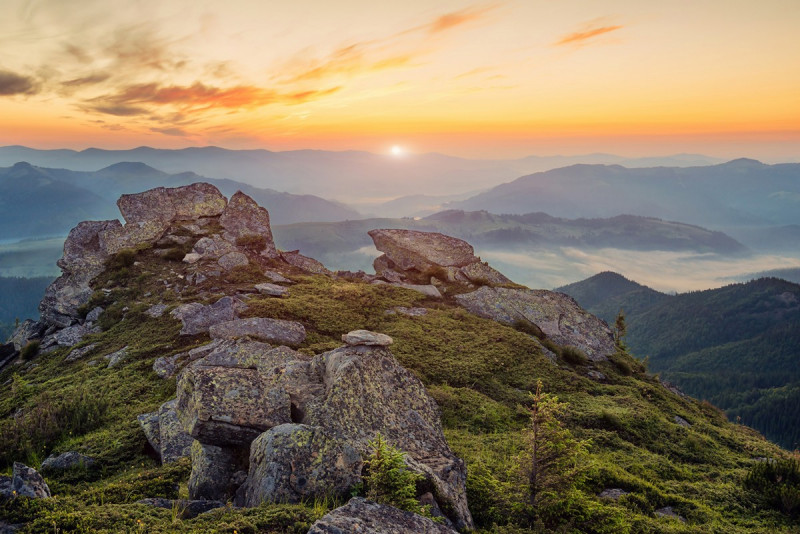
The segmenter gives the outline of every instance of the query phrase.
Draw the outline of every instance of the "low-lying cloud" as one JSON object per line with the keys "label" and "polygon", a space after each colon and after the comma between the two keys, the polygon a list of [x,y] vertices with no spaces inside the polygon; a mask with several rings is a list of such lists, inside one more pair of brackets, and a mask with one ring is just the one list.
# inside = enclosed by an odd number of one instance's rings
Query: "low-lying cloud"
{"label": "low-lying cloud", "polygon": [[0,95],[4,96],[19,95],[28,95],[37,93],[39,90],[39,85],[36,79],[9,71],[0,70]]}

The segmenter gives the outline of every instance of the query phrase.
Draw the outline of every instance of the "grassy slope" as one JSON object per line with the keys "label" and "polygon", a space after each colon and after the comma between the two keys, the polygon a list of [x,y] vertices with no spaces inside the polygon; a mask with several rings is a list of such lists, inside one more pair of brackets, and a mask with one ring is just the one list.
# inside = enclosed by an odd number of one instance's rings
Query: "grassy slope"
{"label": "grassy slope", "polygon": [[571,295],[590,311],[610,322],[621,308],[626,313],[630,345],[638,355],[649,355],[651,367],[692,395],[724,408],[731,418],[741,417],[743,422],[758,429],[771,439],[787,447],[796,448],[800,442],[797,414],[800,410],[800,369],[797,364],[800,344],[800,285],[773,278],[730,285],[722,288],[673,296],[662,294],[611,273],[602,273],[589,279],[558,289]]}
{"label": "grassy slope", "polygon": [[[407,290],[295,274],[288,299],[251,298],[250,314],[301,320],[310,333],[302,350],[316,353],[340,345],[340,334],[359,327],[388,333],[396,340],[391,349],[400,362],[417,374],[440,405],[446,435],[454,451],[468,462],[468,498],[479,529],[484,532],[523,532],[513,524],[517,480],[510,474],[522,445],[531,390],[540,378],[546,391],[557,394],[570,408],[568,424],[576,436],[592,441],[587,477],[559,521],[564,528],[587,532],[791,532],[786,517],[757,507],[758,498],[742,489],[741,481],[755,457],[787,454],[745,427],[731,424],[714,407],[670,394],[626,355],[596,367],[610,378],[603,384],[585,378],[587,367],[550,362],[525,333],[471,315],[446,302],[431,302]],[[242,270],[229,277],[228,283],[208,281],[201,296],[193,287],[179,296],[161,282],[174,279],[184,265],[156,258],[150,249],[138,253],[139,264],[106,273],[97,283],[115,289],[108,297],[98,292],[94,302],[106,305],[105,331],[81,342],[98,346],[81,360],[65,364],[66,348],[5,369],[0,377],[0,464],[6,468],[16,459],[35,465],[49,453],[77,450],[98,458],[102,470],[47,478],[56,498],[39,501],[18,500],[0,505],[0,516],[13,521],[34,521],[29,532],[305,532],[311,522],[336,502],[324,499],[297,505],[267,505],[251,510],[224,510],[186,521],[175,518],[176,511],[153,509],[132,503],[143,497],[187,495],[188,462],[162,467],[149,456],[135,417],[174,396],[174,380],[162,381],[150,370],[154,359],[206,342],[205,336],[178,337],[179,324],[167,316],[155,320],[141,312],[154,302],[176,304],[182,299],[212,299],[260,280],[256,272]],[[421,305],[431,308],[427,316],[386,315],[384,311],[397,305]],[[106,369],[102,355],[127,345],[130,355],[119,368]],[[632,493],[616,502],[597,499],[596,494],[608,487],[624,488]],[[671,504],[689,523],[653,516],[653,509]],[[689,429],[674,423],[675,414],[693,423]],[[131,308],[122,320],[122,306]]]}

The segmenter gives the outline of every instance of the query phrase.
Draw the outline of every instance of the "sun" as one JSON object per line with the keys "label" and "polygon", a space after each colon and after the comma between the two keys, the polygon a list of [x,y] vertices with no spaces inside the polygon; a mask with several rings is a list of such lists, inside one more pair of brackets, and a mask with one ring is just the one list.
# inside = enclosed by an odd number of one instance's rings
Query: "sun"
{"label": "sun", "polygon": [[402,147],[398,145],[393,145],[395,146],[392,146],[390,151],[393,156],[398,157],[403,156],[405,153],[405,149]]}

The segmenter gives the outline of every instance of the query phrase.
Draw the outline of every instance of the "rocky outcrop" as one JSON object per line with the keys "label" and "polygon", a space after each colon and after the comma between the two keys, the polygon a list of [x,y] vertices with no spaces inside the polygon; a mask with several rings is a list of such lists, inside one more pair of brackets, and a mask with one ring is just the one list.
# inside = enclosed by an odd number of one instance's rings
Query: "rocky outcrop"
{"label": "rocky outcrop", "polygon": [[575,300],[565,294],[544,290],[491,287],[482,287],[475,291],[455,296],[456,302],[474,314],[506,324],[513,325],[520,322],[535,325],[548,338],[561,346],[572,346],[581,350],[593,361],[602,361],[615,352],[613,335],[608,325],[579,306]]}
{"label": "rocky outcrop", "polygon": [[14,462],[10,486],[3,483],[4,489],[3,493],[5,497],[26,497],[35,499],[51,497],[51,493],[47,484],[39,473],[34,469],[18,462]]}
{"label": "rocky outcrop", "polygon": [[397,229],[376,229],[369,232],[377,249],[385,254],[375,259],[373,265],[377,274],[389,283],[428,282],[431,276],[442,282],[485,285],[508,284],[510,280],[474,255],[474,248],[463,240],[444,235],[439,233]]}
{"label": "rocky outcrop", "polygon": [[237,493],[237,505],[250,507],[257,506],[263,502],[299,502],[305,498],[329,494],[344,494],[361,480],[362,457],[360,452],[348,443],[330,436],[321,427],[293,424],[282,424],[262,434],[251,444],[250,465],[247,480]]}
{"label": "rocky outcrop", "polygon": [[331,271],[324,267],[322,263],[312,258],[300,254],[296,249],[295,251],[281,252],[280,257],[287,263],[303,271],[313,274],[332,275]]}
{"label": "rocky outcrop", "polygon": [[209,333],[212,339],[236,339],[247,336],[256,339],[272,343],[295,346],[301,344],[306,336],[305,328],[300,323],[285,320],[264,318],[259,317],[227,321],[212,325],[209,329]]}
{"label": "rocky outcrop", "polygon": [[92,458],[74,451],[69,451],[58,455],[51,455],[43,461],[40,467],[41,472],[46,473],[49,471],[62,471],[79,467],[92,468],[97,462]]}
{"label": "rocky outcrop", "polygon": [[353,534],[357,533],[372,534],[453,534],[457,532],[449,527],[413,513],[403,511],[393,507],[376,503],[359,497],[351,498],[347,504],[330,512],[314,523],[307,534]]}
{"label": "rocky outcrop", "polygon": [[159,456],[163,464],[172,463],[191,454],[192,437],[185,432],[178,419],[176,409],[176,400],[174,399],[162,404],[156,412],[139,415],[137,419],[149,443]]}
{"label": "rocky outcrop", "polygon": [[235,494],[236,490],[240,487],[247,477],[248,453],[248,448],[222,447],[194,441],[191,448],[192,471],[188,483],[189,496],[193,499],[214,500],[225,501]]}
{"label": "rocky outcrop", "polygon": [[398,364],[390,352],[383,347],[347,346],[315,357],[314,361],[319,367],[325,387],[325,395],[308,405],[304,424],[323,427],[330,436],[351,444],[365,454],[369,451],[368,443],[379,432],[393,445],[407,454],[406,460],[411,468],[425,476],[435,489],[437,500],[452,512],[451,519],[458,528],[471,528],[472,522],[466,499],[466,468],[463,461],[454,455],[447,444],[440,424],[438,407],[415,375]]}
{"label": "rocky outcrop", "polygon": [[228,321],[232,321],[238,317],[238,311],[244,308],[243,304],[232,297],[227,296],[221,298],[213,304],[205,305],[196,302],[182,305],[173,310],[169,315],[181,321],[183,326],[180,333],[182,335],[193,335],[208,332],[210,327],[216,324]]}
{"label": "rocky outcrop", "polygon": [[6,365],[12,361],[19,355],[19,351],[15,347],[14,343],[8,343],[0,345],[0,370],[2,370]]}
{"label": "rocky outcrop", "polygon": [[232,196],[220,218],[220,223],[224,230],[223,238],[236,245],[238,239],[258,237],[264,242],[259,244],[261,248],[258,252],[269,259],[278,257],[271,230],[268,211],[261,207],[250,197],[239,191]]}
{"label": "rocky outcrop", "polygon": [[104,270],[106,260],[111,256],[99,237],[101,233],[121,227],[119,221],[88,221],[79,223],[69,234],[65,242],[63,257],[56,263],[64,273],[48,287],[39,306],[41,321],[48,325],[64,328],[78,322],[80,318],[79,307],[88,302],[92,292],[89,282]]}

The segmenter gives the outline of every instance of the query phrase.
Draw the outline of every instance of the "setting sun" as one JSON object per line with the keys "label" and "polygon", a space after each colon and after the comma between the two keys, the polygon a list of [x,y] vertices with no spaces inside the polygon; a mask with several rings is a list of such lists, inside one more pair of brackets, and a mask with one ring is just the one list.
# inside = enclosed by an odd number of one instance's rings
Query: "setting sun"
{"label": "setting sun", "polygon": [[404,156],[405,152],[406,152],[404,148],[398,145],[394,145],[391,149],[391,154],[396,157]]}

